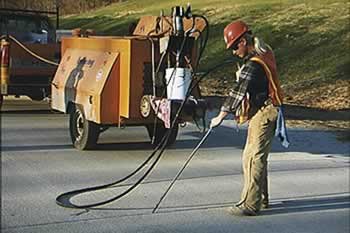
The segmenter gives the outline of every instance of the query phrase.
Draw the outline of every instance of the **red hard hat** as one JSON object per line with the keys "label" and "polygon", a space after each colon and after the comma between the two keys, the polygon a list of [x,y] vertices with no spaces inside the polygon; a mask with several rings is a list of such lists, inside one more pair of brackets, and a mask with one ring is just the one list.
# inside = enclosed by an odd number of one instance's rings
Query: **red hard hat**
{"label": "red hard hat", "polygon": [[242,21],[234,21],[226,26],[224,30],[224,39],[226,43],[226,49],[229,49],[236,41],[238,39],[245,33],[249,31],[248,25]]}

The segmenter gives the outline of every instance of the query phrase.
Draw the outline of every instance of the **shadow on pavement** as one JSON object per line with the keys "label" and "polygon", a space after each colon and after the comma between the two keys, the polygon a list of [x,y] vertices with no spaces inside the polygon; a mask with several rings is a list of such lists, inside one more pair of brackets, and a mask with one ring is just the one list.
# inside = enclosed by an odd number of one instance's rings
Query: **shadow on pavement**
{"label": "shadow on pavement", "polygon": [[[276,137],[273,140],[271,153],[282,152],[287,152],[291,153],[296,152],[326,155],[330,157],[333,155],[339,155],[349,157],[350,155],[350,143],[338,141],[334,135],[337,131],[310,130],[300,129],[288,129],[288,134],[290,142],[289,148],[284,148]],[[238,149],[243,149],[246,140],[247,130],[246,128],[241,128],[238,132],[234,127],[220,126],[213,131],[206,141],[201,147],[201,149],[206,149],[218,147],[234,147]],[[197,132],[189,132],[184,135],[198,137],[198,140],[193,139],[187,140],[178,140],[176,143],[176,148],[194,148],[199,141],[201,134]]]}
{"label": "shadow on pavement", "polygon": [[[336,196],[324,197],[313,198],[305,199],[298,199],[282,201],[281,203],[271,205],[269,209],[261,211],[259,215],[260,216],[295,213],[317,211],[323,211],[339,209],[343,209],[350,208],[350,195],[345,196],[343,195],[334,195]],[[227,203],[215,203],[198,205],[173,207],[163,207],[159,209],[159,212],[167,212],[182,211],[199,210],[216,208],[220,208],[231,207],[236,203],[232,202],[229,202]]]}
{"label": "shadow on pavement", "polygon": [[73,149],[73,145],[69,144],[65,144],[61,145],[34,145],[16,146],[1,146],[1,151],[5,152],[18,151],[29,151],[48,150],[56,150],[69,149]]}
{"label": "shadow on pavement", "polygon": [[[341,142],[337,140],[333,134],[335,132],[330,132],[311,130],[303,130],[293,129],[288,131],[289,137],[291,144],[289,148],[283,148],[276,137],[273,141],[271,153],[307,153],[324,155],[331,158],[333,155],[349,157],[350,145],[348,142]],[[212,132],[199,149],[199,153],[201,150],[220,149],[237,149],[242,150],[245,144],[247,131],[246,128],[242,128],[237,132],[233,127],[221,126],[212,131]],[[118,134],[112,137],[110,136],[103,138],[92,151],[145,151],[151,153],[155,147],[155,146],[151,144],[148,138],[144,140],[139,138],[135,141],[124,141],[118,142]],[[197,131],[186,131],[180,134],[175,144],[167,148],[165,151],[172,151],[180,149],[186,149],[190,150],[194,149],[199,142],[203,135],[203,134]],[[71,144],[51,145],[37,145],[14,146],[2,146],[1,151],[25,151],[48,150],[75,149]],[[109,140],[107,143],[105,139]]]}
{"label": "shadow on pavement", "polygon": [[[179,212],[183,211],[204,210],[209,209],[220,208],[229,207],[234,205],[234,202],[228,202],[226,203],[218,203],[200,204],[192,205],[172,206],[163,206],[159,208],[157,213],[164,213]],[[101,208],[98,207],[94,208],[90,208],[93,210],[102,210],[113,211],[117,210],[122,211],[132,211],[149,210],[151,213],[154,207],[149,207],[119,208],[111,208],[105,207],[107,208]]]}
{"label": "shadow on pavement", "polygon": [[261,212],[261,215],[267,215],[286,214],[303,212],[318,211],[322,211],[340,209],[350,209],[350,195],[335,195],[328,197],[320,197],[304,199],[298,199],[282,201],[281,203],[277,204],[272,204],[270,209],[265,210]]}
{"label": "shadow on pavement", "polygon": [[[349,193],[340,193],[338,194],[334,194],[330,196],[317,196],[305,198],[303,197],[296,197],[295,199],[281,200],[271,205],[269,209],[263,210],[260,212],[259,216],[264,216],[281,214],[300,213],[300,212],[323,211],[341,209],[350,209],[350,197]],[[224,203],[211,203],[190,205],[168,206],[162,206],[159,208],[157,213],[167,213],[187,211],[202,210],[212,209],[225,208],[233,206],[236,202],[228,202]],[[143,211],[147,210],[152,211],[154,207],[142,207],[120,208],[97,207],[95,208],[91,208],[91,210],[120,211]]]}
{"label": "shadow on pavement", "polygon": [[28,110],[14,110],[0,111],[1,114],[37,114],[39,115],[44,114],[58,114],[58,112],[55,112],[51,110],[37,109],[38,110],[32,109]]}
{"label": "shadow on pavement", "polygon": [[149,142],[145,141],[141,142],[131,142],[111,143],[98,143],[95,149],[93,150],[106,151],[117,151],[119,150],[124,151],[143,150],[153,150],[154,146]]}

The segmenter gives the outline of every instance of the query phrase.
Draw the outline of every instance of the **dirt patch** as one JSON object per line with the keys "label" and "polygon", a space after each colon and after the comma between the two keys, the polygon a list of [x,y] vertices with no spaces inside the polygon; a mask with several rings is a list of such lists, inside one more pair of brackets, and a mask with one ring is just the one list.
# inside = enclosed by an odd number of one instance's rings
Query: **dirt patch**
{"label": "dirt patch", "polygon": [[323,82],[309,82],[301,83],[301,85],[288,86],[284,88],[285,92],[285,102],[290,104],[326,110],[343,110],[350,109],[350,80],[336,80],[331,83]]}

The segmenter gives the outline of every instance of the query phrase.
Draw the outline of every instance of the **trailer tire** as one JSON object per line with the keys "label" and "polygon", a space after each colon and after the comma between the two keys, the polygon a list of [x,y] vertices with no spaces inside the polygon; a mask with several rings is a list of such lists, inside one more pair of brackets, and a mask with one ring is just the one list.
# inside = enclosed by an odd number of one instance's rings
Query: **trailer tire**
{"label": "trailer tire", "polygon": [[4,98],[2,94],[0,94],[0,108],[1,110]]}
{"label": "trailer tire", "polygon": [[30,96],[31,100],[38,101],[42,101],[44,99],[44,95],[42,94],[29,94],[29,98]]}
{"label": "trailer tire", "polygon": [[[154,145],[158,145],[161,141],[164,135],[166,134],[167,130],[171,130],[171,132],[169,138],[167,142],[167,147],[168,147],[174,144],[176,140],[178,132],[179,127],[178,123],[177,125],[176,123],[172,129],[166,129],[162,123],[158,123],[156,127],[156,132],[155,136]],[[154,125],[152,124],[148,124],[150,125],[146,125],[147,130],[150,138],[152,140],[153,135],[154,131]]]}
{"label": "trailer tire", "polygon": [[80,150],[87,150],[92,149],[96,146],[100,131],[100,129],[99,124],[93,122],[86,119],[83,109],[80,105],[76,105],[71,109],[70,114],[70,119],[69,123],[70,133],[71,139],[74,146],[76,148]]}

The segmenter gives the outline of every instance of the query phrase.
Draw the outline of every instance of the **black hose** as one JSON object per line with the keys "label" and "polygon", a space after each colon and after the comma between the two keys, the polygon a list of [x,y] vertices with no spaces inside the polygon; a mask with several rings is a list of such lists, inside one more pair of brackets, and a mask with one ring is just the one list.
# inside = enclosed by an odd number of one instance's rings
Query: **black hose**
{"label": "black hose", "polygon": [[[111,183],[103,185],[91,187],[86,188],[72,191],[61,194],[56,198],[56,203],[61,206],[67,208],[86,209],[106,204],[117,200],[121,198],[129,193],[139,185],[148,175],[153,169],[156,165],[160,159],[166,147],[168,140],[170,136],[171,130],[174,126],[190,94],[203,78],[211,72],[229,63],[231,63],[234,61],[231,59],[215,66],[207,71],[203,74],[197,79],[195,84],[191,86],[187,93],[185,98],[181,104],[179,108],[171,125],[171,129],[167,130],[161,141],[154,150],[148,158],[137,168],[131,173],[125,177],[121,179]],[[78,205],[71,203],[70,199],[74,196],[84,193],[99,190],[108,188],[120,183],[126,180],[134,175],[142,169],[153,157],[160,148],[160,151],[154,162],[152,164],[142,177],[134,184],[124,192],[114,197],[107,200],[91,204],[83,205]]]}
{"label": "black hose", "polygon": [[[170,137],[171,131],[173,129],[182,110],[191,93],[194,89],[204,77],[214,70],[219,68],[222,66],[232,62],[232,60],[228,60],[221,64],[215,66],[207,71],[198,78],[195,83],[191,83],[190,87],[186,94],[185,98],[182,102],[171,124],[171,128],[167,130],[160,142],[146,160],[132,172],[128,175],[123,178],[111,183],[106,184],[72,191],[61,194],[56,198],[56,203],[62,207],[82,209],[86,209],[106,204],[117,200],[121,198],[129,193],[134,189],[146,178],[156,165],[160,159],[167,145],[167,143]],[[143,174],[139,180],[126,190],[120,194],[114,197],[107,200],[91,204],[81,205],[77,205],[72,203],[70,199],[74,196],[85,193],[105,189],[114,186],[121,183],[125,181],[136,174],[144,168],[148,164],[158,151],[160,150],[158,155],[146,172]],[[207,43],[209,33],[209,29],[207,29],[206,37],[204,43],[201,43],[201,47],[199,56],[197,60],[197,66],[203,53],[205,47]],[[209,25],[207,20],[205,17],[197,15],[193,17],[199,17],[204,19],[208,27]],[[180,52],[183,50],[186,37],[185,37],[181,47]]]}
{"label": "black hose", "polygon": [[[158,145],[162,145],[160,153],[156,159],[142,177],[134,184],[126,190],[120,194],[112,198],[99,202],[91,204],[83,205],[77,205],[70,202],[70,198],[79,194],[104,189],[126,180],[135,174],[149,162],[150,158],[152,158],[159,148],[152,153],[152,157],[151,155],[145,164],[145,162],[140,166],[132,173],[122,179],[110,184],[92,187],[73,191],[69,192],[59,195],[56,199],[56,203],[61,206],[69,208],[87,209],[90,208],[106,204],[112,202],[121,198],[129,193],[139,185],[148,175],[153,169],[158,162],[166,146],[166,142],[163,143]],[[167,139],[169,138],[167,135],[166,137],[162,137]]]}
{"label": "black hose", "polygon": [[[154,122],[153,126],[154,125],[152,137],[152,139],[151,141],[153,145],[155,141],[156,131],[157,122],[158,118],[156,116]],[[186,44],[186,40],[188,36],[189,35],[186,35],[183,40],[179,51],[179,54],[181,54],[184,48],[185,42]],[[166,87],[168,86],[175,73],[177,68],[178,67],[175,67],[172,72],[168,83],[166,83]],[[165,88],[162,93],[161,98],[163,98],[164,97],[166,92],[166,88]],[[157,116],[159,112],[159,106],[157,108],[156,113],[155,115]],[[157,67],[157,71],[156,76],[159,71]],[[161,64],[161,62],[159,65],[160,68]],[[171,131],[173,128],[174,127],[171,127]],[[162,61],[163,60],[159,61],[162,62]],[[155,85],[154,83],[153,85]]]}
{"label": "black hose", "polygon": [[[70,208],[83,208],[81,209],[89,208],[105,204],[111,202],[115,200],[115,198],[110,199],[106,201],[101,202],[87,205],[76,205],[70,202],[70,198],[79,194],[105,189],[116,185],[117,184],[121,183],[138,173],[142,168],[144,168],[153,157],[159,149],[160,145],[163,145],[160,143],[154,150],[148,158],[138,167],[132,172],[128,175],[123,178],[118,180],[111,183],[106,184],[92,187],[85,188],[68,192],[59,195],[56,199],[56,203],[61,206],[63,207]],[[125,195],[125,193],[124,195],[118,195],[116,199],[120,198]]]}
{"label": "black hose", "polygon": [[[56,198],[56,203],[62,207],[73,208],[85,209],[90,208],[97,206],[103,205],[121,198],[130,192],[135,188],[144,180],[154,167],[157,163],[166,147],[168,141],[171,133],[171,130],[176,123],[178,117],[175,117],[171,125],[171,129],[166,131],[166,133],[163,137],[160,142],[147,159],[138,167],[132,172],[128,175],[121,179],[111,183],[92,187],[85,188],[83,189],[75,190],[61,194]],[[71,203],[70,199],[74,196],[84,193],[89,192],[105,189],[116,185],[123,182],[136,174],[144,168],[155,155],[159,149],[161,149],[160,153],[153,163],[143,176],[133,185],[125,191],[119,195],[107,200],[100,202],[92,204],[82,205],[76,205]],[[185,36],[181,45],[180,52],[184,49],[184,45],[186,40]],[[154,124],[157,125],[157,118],[156,116]],[[164,90],[162,97],[166,94]],[[173,76],[174,72],[176,68],[175,68],[171,76]],[[154,138],[155,132],[155,128],[153,136]],[[152,140],[153,143],[153,137]]]}
{"label": "black hose", "polygon": [[[200,48],[200,50],[199,55],[197,61],[197,65],[196,63],[195,67],[198,67],[199,63],[200,60],[203,54],[205,48],[207,44],[207,42],[209,38],[209,23],[207,19],[202,15],[195,15],[195,13],[193,16],[194,18],[198,17],[196,18],[201,18],[205,21],[206,25],[206,34],[204,40],[204,41],[203,43],[201,39]],[[200,33],[200,37],[202,34],[203,33]]]}

